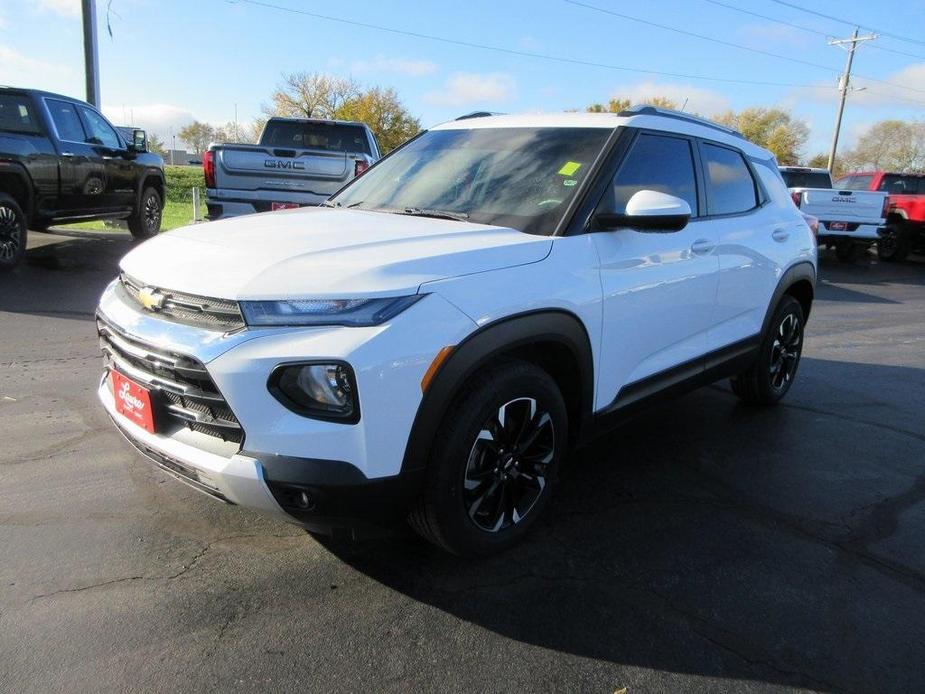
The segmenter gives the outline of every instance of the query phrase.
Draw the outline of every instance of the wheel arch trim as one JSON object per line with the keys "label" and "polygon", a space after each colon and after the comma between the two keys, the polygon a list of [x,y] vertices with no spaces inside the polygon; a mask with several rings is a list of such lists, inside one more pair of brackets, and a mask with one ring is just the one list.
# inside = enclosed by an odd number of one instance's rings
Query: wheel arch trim
{"label": "wheel arch trim", "polygon": [[460,342],[436,372],[418,407],[408,439],[402,465],[402,472],[425,468],[429,450],[440,424],[454,399],[469,378],[477,371],[503,355],[537,343],[555,343],[569,350],[576,362],[580,377],[579,404],[579,421],[568,423],[576,435],[590,422],[594,395],[594,373],[593,354],[588,333],[583,323],[574,313],[559,309],[541,309],[507,316],[482,326]]}
{"label": "wheel arch trim", "polygon": [[[761,335],[766,335],[770,325],[775,310],[784,295],[789,293],[790,289],[800,282],[808,282],[812,289],[812,295],[810,299],[810,305],[815,298],[816,268],[810,261],[800,261],[790,267],[784,272],[775,289],[768,306],[762,326]],[[804,317],[804,322],[808,319],[810,311],[806,310]]]}

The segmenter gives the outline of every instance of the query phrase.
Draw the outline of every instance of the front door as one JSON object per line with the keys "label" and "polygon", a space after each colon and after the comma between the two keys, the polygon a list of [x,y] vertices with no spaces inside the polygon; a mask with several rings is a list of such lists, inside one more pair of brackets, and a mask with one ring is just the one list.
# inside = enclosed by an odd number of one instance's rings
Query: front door
{"label": "front door", "polygon": [[107,208],[118,209],[132,206],[136,191],[134,183],[134,167],[126,147],[115,130],[101,114],[88,106],[78,106],[88,139],[105,172],[104,203]]}
{"label": "front door", "polygon": [[700,208],[693,143],[687,137],[645,133],[639,134],[629,150],[596,212],[623,213],[630,197],[639,190],[653,190],[674,195],[687,201],[692,209],[692,219],[683,230],[675,232],[637,231],[629,228],[593,233],[599,256],[603,295],[601,360],[597,409],[607,408],[622,390],[652,377],[670,378],[676,367],[694,361],[690,368],[700,368],[695,360],[706,352],[706,336],[712,321],[718,281],[718,261],[714,252],[716,243],[709,222],[698,220]]}
{"label": "front door", "polygon": [[73,102],[48,98],[45,102],[52,124],[56,132],[59,149],[60,195],[56,216],[77,216],[95,213],[104,209],[105,173],[101,159],[87,140],[88,136],[78,113],[78,107]]}

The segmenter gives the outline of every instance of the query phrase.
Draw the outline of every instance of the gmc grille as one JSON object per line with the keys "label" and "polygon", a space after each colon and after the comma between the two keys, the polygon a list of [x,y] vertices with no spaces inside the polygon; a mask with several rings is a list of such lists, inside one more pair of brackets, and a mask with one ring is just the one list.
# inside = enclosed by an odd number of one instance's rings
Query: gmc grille
{"label": "gmc grille", "polygon": [[119,287],[124,296],[137,306],[148,311],[140,297],[142,290],[149,289],[163,296],[162,304],[155,310],[158,316],[180,323],[210,329],[229,331],[245,328],[245,322],[236,301],[206,297],[160,288],[151,287],[121,272]]}
{"label": "gmc grille", "polygon": [[194,358],[158,348],[129,336],[98,316],[97,325],[106,368],[116,370],[141,385],[151,390],[156,403],[156,424],[159,432],[180,426],[228,441],[243,443],[244,433],[237,419],[218,390],[203,364]]}

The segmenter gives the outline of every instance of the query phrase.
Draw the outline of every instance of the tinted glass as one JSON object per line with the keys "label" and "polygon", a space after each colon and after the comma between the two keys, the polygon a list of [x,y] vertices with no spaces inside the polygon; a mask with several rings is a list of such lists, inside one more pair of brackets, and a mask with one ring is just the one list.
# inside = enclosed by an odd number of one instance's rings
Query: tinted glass
{"label": "tinted glass", "polygon": [[37,134],[41,132],[39,124],[35,116],[35,111],[30,99],[23,95],[14,95],[0,95],[0,131],[4,131],[28,134]]}
{"label": "tinted glass", "polygon": [[366,131],[363,127],[350,125],[317,123],[306,123],[283,121],[269,121],[266,126],[261,138],[261,144],[274,147],[298,149],[318,149],[328,151],[371,154]]}
{"label": "tinted glass", "polygon": [[697,189],[692,149],[689,140],[664,136],[642,134],[637,139],[615,177],[606,199],[606,196],[599,211],[623,214],[632,195],[641,190],[653,190],[676,196],[688,202],[694,216],[698,213]]}
{"label": "tinted glass", "polygon": [[925,192],[925,177],[896,174],[885,174],[880,183],[878,190],[894,194],[917,194]]}
{"label": "tinted glass", "polygon": [[107,147],[115,149],[123,148],[121,142],[112,126],[97,112],[85,107],[81,107],[80,109],[89,133],[87,141]]}
{"label": "tinted glass", "polygon": [[59,137],[63,140],[82,143],[86,141],[86,136],[78,114],[76,105],[69,102],[54,100],[49,100],[46,102]]}
{"label": "tinted glass", "polygon": [[757,204],[756,185],[742,155],[734,150],[705,143],[702,148],[705,165],[710,213],[715,215],[739,213],[753,209]]}
{"label": "tinted glass", "polygon": [[357,179],[333,200],[338,205],[394,212],[415,208],[468,215],[468,221],[509,227],[529,233],[552,234],[612,131],[606,128],[545,128],[483,128],[429,131],[395,152]]}
{"label": "tinted glass", "polygon": [[839,180],[836,186],[838,189],[845,190],[869,190],[873,180],[873,175],[853,175],[839,179]]}
{"label": "tinted glass", "polygon": [[832,183],[830,175],[826,172],[811,172],[781,170],[781,174],[788,188],[820,188],[827,189],[832,188]]}

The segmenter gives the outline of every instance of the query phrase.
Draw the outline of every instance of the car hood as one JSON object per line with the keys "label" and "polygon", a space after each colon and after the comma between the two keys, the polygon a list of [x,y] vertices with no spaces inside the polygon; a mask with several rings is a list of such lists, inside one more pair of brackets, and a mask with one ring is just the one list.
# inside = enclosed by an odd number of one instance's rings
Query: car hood
{"label": "car hood", "polygon": [[508,228],[379,212],[330,208],[303,208],[200,224],[160,234],[127,254],[121,262],[122,270],[145,284],[199,295],[239,300],[321,297],[386,296],[414,293],[425,282],[537,262],[548,255],[552,241],[547,237],[530,235]]}

